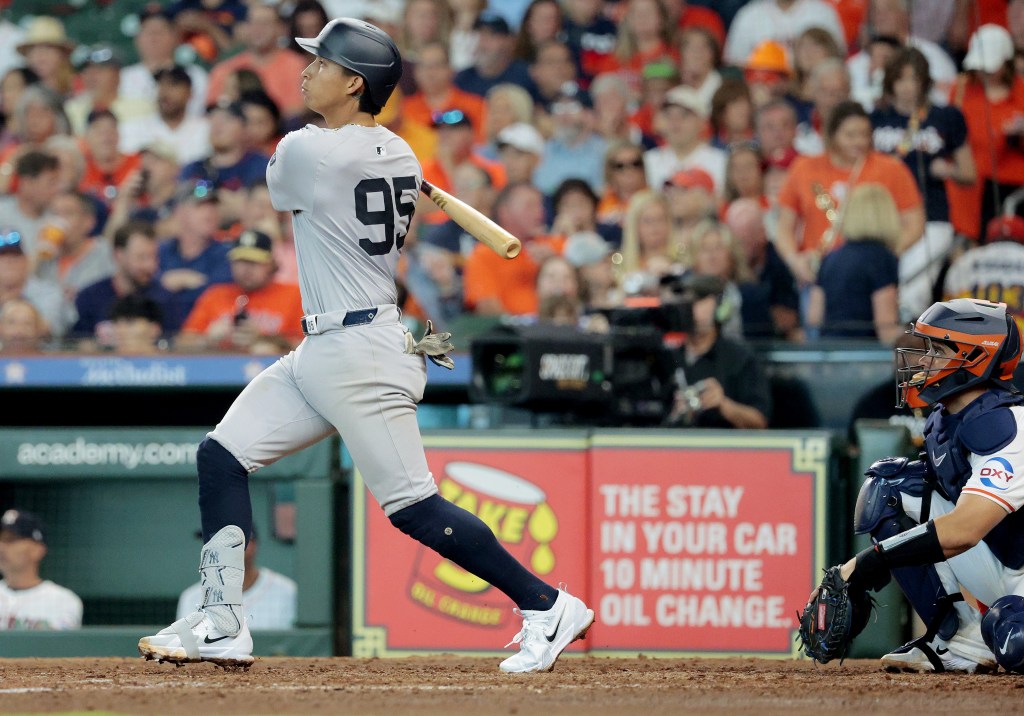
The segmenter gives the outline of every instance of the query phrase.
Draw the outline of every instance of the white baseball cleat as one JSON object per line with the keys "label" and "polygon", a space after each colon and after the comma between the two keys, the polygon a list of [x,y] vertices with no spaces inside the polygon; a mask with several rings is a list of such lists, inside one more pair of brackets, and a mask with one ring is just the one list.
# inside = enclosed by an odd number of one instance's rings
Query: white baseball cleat
{"label": "white baseball cleat", "polygon": [[246,669],[254,662],[252,654],[253,644],[249,630],[244,619],[238,634],[231,635],[221,632],[205,611],[198,610],[175,622],[155,635],[141,638],[138,645],[139,654],[148,660],[166,661],[179,665],[186,663],[210,662],[222,667],[240,667]]}
{"label": "white baseball cleat", "polygon": [[557,599],[551,609],[544,611],[514,610],[523,617],[523,628],[506,647],[518,643],[521,649],[518,653],[504,660],[500,665],[501,670],[508,673],[518,673],[548,671],[552,669],[557,658],[570,643],[583,638],[595,619],[595,613],[581,600],[569,594],[559,587]]}
{"label": "white baseball cleat", "polygon": [[899,671],[925,673],[957,672],[962,673],[994,673],[998,668],[993,654],[985,645],[975,624],[966,629],[962,629],[948,642],[935,638],[928,642],[917,640],[908,643],[881,658],[881,662],[887,671]]}

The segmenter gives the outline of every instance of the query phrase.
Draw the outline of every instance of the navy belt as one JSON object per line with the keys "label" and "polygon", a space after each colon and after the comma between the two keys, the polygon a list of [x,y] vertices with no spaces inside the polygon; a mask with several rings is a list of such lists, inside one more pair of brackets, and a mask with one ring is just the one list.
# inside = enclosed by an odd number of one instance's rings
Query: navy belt
{"label": "navy belt", "polygon": [[301,325],[304,336],[317,335],[339,327],[337,320],[343,313],[343,317],[340,323],[340,327],[353,327],[372,323],[379,311],[378,307],[355,310],[345,312],[334,312],[326,314],[313,314],[301,317]]}

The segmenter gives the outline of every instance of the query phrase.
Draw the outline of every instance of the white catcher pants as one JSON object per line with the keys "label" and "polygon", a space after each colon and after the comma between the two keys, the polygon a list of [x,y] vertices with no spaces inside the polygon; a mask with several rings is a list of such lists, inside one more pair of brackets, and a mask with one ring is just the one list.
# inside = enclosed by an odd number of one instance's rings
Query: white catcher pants
{"label": "white catcher pants", "polygon": [[438,492],[428,468],[416,417],[416,405],[422,398],[427,378],[424,356],[404,353],[405,329],[396,306],[382,306],[373,322],[306,337],[296,349],[263,371],[244,389],[209,436],[224,446],[250,473],[338,432],[367,485],[387,516]]}

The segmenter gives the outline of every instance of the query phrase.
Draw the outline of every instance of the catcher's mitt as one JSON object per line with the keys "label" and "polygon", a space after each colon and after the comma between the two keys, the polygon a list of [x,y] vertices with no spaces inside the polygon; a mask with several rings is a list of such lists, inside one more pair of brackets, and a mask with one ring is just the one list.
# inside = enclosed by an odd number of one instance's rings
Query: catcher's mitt
{"label": "catcher's mitt", "polygon": [[799,618],[798,635],[804,654],[817,662],[824,663],[836,658],[843,660],[853,640],[866,626],[874,601],[864,588],[852,588],[840,575],[841,564],[825,570],[823,579]]}

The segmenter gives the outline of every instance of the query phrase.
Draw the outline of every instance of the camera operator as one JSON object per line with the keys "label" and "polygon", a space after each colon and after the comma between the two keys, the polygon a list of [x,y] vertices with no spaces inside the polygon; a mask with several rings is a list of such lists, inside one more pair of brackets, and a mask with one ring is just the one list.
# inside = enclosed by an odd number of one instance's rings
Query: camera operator
{"label": "camera operator", "polygon": [[668,421],[672,425],[715,428],[767,429],[771,406],[770,386],[755,354],[744,341],[721,335],[721,326],[729,320],[733,309],[724,297],[725,282],[716,276],[690,274],[668,280],[666,289],[684,302],[692,304],[693,328],[683,346],[676,354],[678,391]]}

